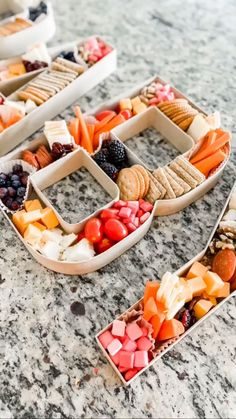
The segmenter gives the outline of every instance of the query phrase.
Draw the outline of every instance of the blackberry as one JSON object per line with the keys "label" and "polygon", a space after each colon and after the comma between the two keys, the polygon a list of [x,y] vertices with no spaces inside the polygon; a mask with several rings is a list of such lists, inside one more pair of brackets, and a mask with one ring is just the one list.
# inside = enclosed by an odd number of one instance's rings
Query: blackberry
{"label": "blackberry", "polygon": [[126,159],[126,151],[124,145],[118,140],[112,140],[109,147],[109,160],[115,165],[121,165]]}
{"label": "blackberry", "polygon": [[118,174],[118,170],[113,164],[106,162],[103,163],[102,162],[100,166],[104,172],[113,180],[115,180],[117,178]]}
{"label": "blackberry", "polygon": [[107,148],[105,148],[100,150],[94,155],[94,159],[99,166],[104,163],[106,163],[108,159],[108,155],[109,153]]}

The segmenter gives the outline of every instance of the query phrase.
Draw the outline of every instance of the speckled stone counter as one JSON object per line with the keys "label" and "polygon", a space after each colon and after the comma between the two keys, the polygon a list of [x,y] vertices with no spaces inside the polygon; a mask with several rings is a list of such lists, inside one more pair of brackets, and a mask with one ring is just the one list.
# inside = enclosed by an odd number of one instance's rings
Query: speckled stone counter
{"label": "speckled stone counter", "polygon": [[[235,322],[236,318],[235,300],[231,299],[214,315],[139,378],[129,388],[124,388],[96,345],[94,335],[117,315],[141,297],[146,279],[159,277],[165,270],[174,270],[194,256],[204,247],[236,177],[236,169],[232,159],[218,185],[204,197],[178,214],[156,219],[146,237],[118,259],[98,272],[80,277],[71,277],[52,273],[36,263],[1,216],[0,247],[0,418],[111,418],[236,418]],[[57,29],[56,42],[99,33],[118,47],[118,71],[79,102],[85,111],[156,73],[171,81],[181,90],[190,96],[201,106],[208,110],[219,109],[222,113],[223,125],[234,132],[236,115],[235,105],[236,63],[235,51],[236,33],[235,25],[236,5],[234,0],[203,1],[159,0],[102,1],[86,0],[54,0]],[[80,314],[74,315],[69,308],[74,301],[82,303]],[[68,116],[68,109],[61,116]]]}

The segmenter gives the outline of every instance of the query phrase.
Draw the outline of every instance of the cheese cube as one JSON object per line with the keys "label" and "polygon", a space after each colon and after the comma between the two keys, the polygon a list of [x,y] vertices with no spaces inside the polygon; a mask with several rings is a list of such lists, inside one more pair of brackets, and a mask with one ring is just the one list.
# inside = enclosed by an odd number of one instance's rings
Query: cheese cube
{"label": "cheese cube", "polygon": [[208,295],[206,291],[205,290],[202,294],[202,297],[205,299],[210,301],[214,306],[217,305],[217,301],[215,297],[213,296]]}
{"label": "cheese cube", "polygon": [[66,249],[67,248],[73,244],[77,238],[77,234],[76,236],[74,233],[70,233],[72,234],[65,235],[61,238],[60,245],[62,249]]}
{"label": "cheese cube", "polygon": [[187,134],[191,136],[194,140],[196,142],[203,137],[209,132],[210,128],[210,126],[203,115],[199,113],[199,114],[194,117],[193,121],[188,129]]}
{"label": "cheese cube", "polygon": [[27,212],[32,211],[38,210],[42,210],[43,209],[39,200],[37,199],[32,200],[26,201],[24,205]]}
{"label": "cheese cube", "polygon": [[192,266],[188,272],[186,277],[187,279],[191,279],[195,277],[202,277],[204,276],[208,269],[207,267],[203,265],[199,262],[194,262]]}
{"label": "cheese cube", "polygon": [[192,290],[191,289],[188,283],[189,282],[184,279],[186,278],[180,278],[180,282],[183,286],[184,287],[183,294],[183,298],[184,298],[186,303],[192,300],[193,298]]}
{"label": "cheese cube", "polygon": [[26,73],[26,71],[25,67],[23,63],[16,63],[14,64],[9,64],[8,68],[10,73],[11,73],[15,76],[18,76]]}
{"label": "cheese cube", "polygon": [[27,226],[27,224],[26,224],[21,220],[21,216],[27,212],[24,210],[20,210],[22,211],[18,211],[12,215],[12,221],[18,230],[21,234],[22,235],[23,235],[25,230],[26,230]]}
{"label": "cheese cube", "polygon": [[54,242],[58,244],[60,244],[62,238],[63,237],[52,230],[46,229],[43,234],[42,237],[43,241],[45,242],[50,241]]}
{"label": "cheese cube", "polygon": [[21,219],[22,223],[26,224],[27,225],[36,221],[37,221],[41,219],[41,211],[39,210],[33,210],[35,211],[26,212],[21,215]]}
{"label": "cheese cube", "polygon": [[187,281],[190,288],[194,297],[196,296],[200,296],[202,293],[206,288],[206,284],[202,278],[203,277],[197,277],[190,279]]}
{"label": "cheese cube", "polygon": [[119,103],[120,110],[123,111],[121,110],[125,110],[127,109],[132,110],[132,104],[130,99],[128,98],[123,98],[125,99],[121,99]]}
{"label": "cheese cube", "polygon": [[140,104],[136,105],[133,107],[133,111],[134,115],[136,115],[140,113],[141,113],[146,110],[147,106],[147,105],[142,102]]}
{"label": "cheese cube", "polygon": [[204,315],[208,313],[211,308],[212,308],[213,304],[208,300],[200,299],[194,306],[194,312],[197,319],[199,319],[203,317]]}
{"label": "cheese cube", "polygon": [[46,230],[46,227],[42,224],[40,222],[36,221],[37,222],[32,223],[33,226],[37,228],[41,231],[42,231],[42,232]]}
{"label": "cheese cube", "polygon": [[44,208],[41,212],[41,220],[44,225],[49,229],[51,229],[59,225],[59,222],[55,214],[51,208],[47,207],[48,208]]}
{"label": "cheese cube", "polygon": [[61,252],[60,246],[56,243],[52,241],[47,241],[40,249],[40,250],[42,254],[50,259],[58,260],[60,256],[60,250]]}
{"label": "cheese cube", "polygon": [[40,241],[40,240],[42,236],[42,231],[36,227],[31,224],[30,223],[24,233],[24,238],[27,242],[33,246]]}
{"label": "cheese cube", "polygon": [[203,279],[206,285],[206,290],[207,294],[212,295],[214,294],[224,286],[224,282],[216,273],[209,271],[204,275]]}
{"label": "cheese cube", "polygon": [[131,98],[131,103],[133,108],[140,105],[142,103],[139,96],[134,97],[132,100]]}
{"label": "cheese cube", "polygon": [[219,290],[214,293],[214,297],[219,298],[224,298],[229,296],[230,292],[230,283],[228,282],[224,282],[224,283],[223,287],[219,289]]}

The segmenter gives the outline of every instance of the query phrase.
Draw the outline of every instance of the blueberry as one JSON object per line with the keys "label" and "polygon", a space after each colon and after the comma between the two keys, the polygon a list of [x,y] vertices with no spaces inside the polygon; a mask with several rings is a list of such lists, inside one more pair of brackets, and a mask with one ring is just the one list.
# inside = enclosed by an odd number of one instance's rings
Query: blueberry
{"label": "blueberry", "polygon": [[6,180],[8,176],[4,173],[0,173],[0,179]]}
{"label": "blueberry", "polygon": [[16,195],[16,191],[13,187],[9,186],[11,187],[8,187],[7,191],[9,196],[11,197],[15,197]]}
{"label": "blueberry", "polygon": [[2,178],[0,178],[0,187],[5,187],[6,185],[6,180]]}
{"label": "blueberry", "polygon": [[19,187],[17,190],[17,196],[22,197],[24,197],[26,190],[26,188],[24,187]]}
{"label": "blueberry", "polygon": [[12,186],[12,182],[9,180],[7,180],[6,183],[6,185],[4,186],[8,187]]}
{"label": "blueberry", "polygon": [[11,175],[10,179],[12,182],[15,181],[19,181],[20,179],[18,175],[16,174],[12,174],[14,175]]}
{"label": "blueberry", "polygon": [[23,199],[23,198],[18,196],[17,198],[16,196],[16,201],[21,207]]}
{"label": "blueberry", "polygon": [[28,178],[28,174],[26,175],[21,176],[20,180],[22,185],[25,186],[27,186]]}
{"label": "blueberry", "polygon": [[12,183],[11,181],[9,185],[6,186],[12,186],[13,188],[18,189],[21,185],[21,184],[20,180],[14,180]]}
{"label": "blueberry", "polygon": [[7,188],[3,187],[1,187],[0,190],[0,199],[2,199],[6,197],[8,192]]}
{"label": "blueberry", "polygon": [[10,209],[11,209],[12,204],[13,200],[11,197],[6,197],[8,198],[4,198],[3,201],[4,205]]}
{"label": "blueberry", "polygon": [[15,164],[13,167],[13,173],[16,174],[20,173],[24,170],[23,169],[21,164]]}

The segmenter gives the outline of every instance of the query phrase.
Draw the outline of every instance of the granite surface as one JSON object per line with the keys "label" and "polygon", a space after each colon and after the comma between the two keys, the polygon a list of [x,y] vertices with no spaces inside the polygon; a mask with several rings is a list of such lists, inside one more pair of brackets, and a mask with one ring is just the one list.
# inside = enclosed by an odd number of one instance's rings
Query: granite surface
{"label": "granite surface", "polygon": [[[142,294],[147,278],[157,278],[166,270],[174,270],[193,257],[204,247],[236,177],[236,169],[232,159],[216,187],[201,199],[178,214],[155,219],[150,230],[144,239],[108,266],[95,273],[79,277],[71,277],[52,273],[36,263],[1,216],[0,269],[0,418],[111,418],[236,418],[235,322],[236,318],[235,298],[228,302],[214,315],[159,361],[128,388],[124,388],[96,345],[94,335],[117,315],[134,303]],[[235,105],[236,63],[235,52],[236,32],[235,25],[236,5],[234,0],[183,1],[179,0],[120,1],[68,0],[53,0],[58,28],[55,41],[61,42],[98,32],[117,46],[119,55],[119,71],[79,101],[84,111],[156,73],[172,81],[181,90],[192,97],[198,104],[208,110],[219,109],[222,113],[224,126],[235,132],[236,109]],[[74,315],[69,308],[74,301],[79,301],[86,314]],[[62,116],[69,115],[67,110]]]}

